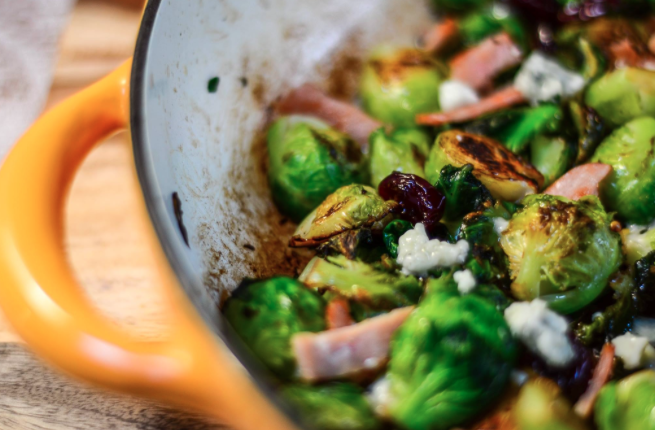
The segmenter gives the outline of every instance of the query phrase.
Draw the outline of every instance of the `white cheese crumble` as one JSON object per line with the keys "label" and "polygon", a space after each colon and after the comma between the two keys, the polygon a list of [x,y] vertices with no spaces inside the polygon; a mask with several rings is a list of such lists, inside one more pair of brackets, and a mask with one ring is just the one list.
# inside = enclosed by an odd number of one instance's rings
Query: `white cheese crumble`
{"label": "white cheese crumble", "polygon": [[368,402],[376,415],[380,417],[389,417],[389,408],[394,399],[390,391],[391,382],[387,377],[381,377],[370,386],[370,390],[366,395]]}
{"label": "white cheese crumble", "polygon": [[631,370],[640,368],[652,363],[655,358],[655,349],[649,344],[649,340],[645,337],[636,336],[631,333],[627,333],[613,339],[612,343],[615,347],[615,355],[621,359],[626,369]]}
{"label": "white cheese crumble", "polygon": [[502,233],[506,231],[509,225],[509,221],[504,219],[505,218],[498,217],[493,219],[494,227],[495,232],[500,236]]}
{"label": "white cheese crumble", "polygon": [[446,267],[450,267],[455,265],[464,263],[469,251],[469,245],[467,241],[462,240],[454,244],[437,240],[439,239],[430,240],[422,223],[417,223],[413,229],[408,231],[400,237],[399,241],[397,262],[402,266],[402,274],[409,275],[426,276],[429,270]]}
{"label": "white cheese crumble", "polygon": [[477,284],[476,280],[472,273],[469,269],[465,269],[454,273],[453,277],[456,282],[458,287],[458,291],[463,295],[468,294],[473,291]]}
{"label": "white cheese crumble", "polygon": [[655,343],[655,319],[649,318],[636,318],[634,322],[633,329],[632,331],[635,335],[647,338],[651,343]]}
{"label": "white cheese crumble", "polygon": [[535,52],[525,61],[515,78],[514,85],[528,99],[535,105],[539,102],[544,101],[549,101],[558,96],[573,96],[584,88],[585,84],[585,79],[580,75],[563,67],[555,60],[539,52]]}
{"label": "white cheese crumble", "polygon": [[439,99],[441,110],[445,112],[451,111],[463,107],[477,103],[480,99],[476,91],[471,87],[463,82],[455,80],[446,80],[440,85],[439,92]]}
{"label": "white cheese crumble", "polygon": [[531,302],[515,302],[506,309],[504,316],[513,335],[519,339],[534,353],[540,356],[550,365],[556,367],[564,367],[574,359],[575,354],[567,334],[568,326],[566,319],[548,308],[546,302],[540,299],[536,299]]}
{"label": "white cheese crumble", "polygon": [[626,233],[621,233],[625,248],[639,255],[646,255],[655,249],[655,244],[652,239],[651,235],[646,234],[655,227],[655,223],[648,226],[630,225],[625,229]]}

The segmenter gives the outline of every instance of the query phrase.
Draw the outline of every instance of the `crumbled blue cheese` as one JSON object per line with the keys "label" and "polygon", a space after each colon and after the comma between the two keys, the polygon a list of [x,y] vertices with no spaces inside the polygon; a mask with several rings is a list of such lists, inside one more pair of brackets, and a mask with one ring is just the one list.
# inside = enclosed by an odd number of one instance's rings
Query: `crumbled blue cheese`
{"label": "crumbled blue cheese", "polygon": [[642,255],[646,255],[655,249],[655,244],[650,234],[647,234],[655,227],[655,223],[647,226],[631,225],[627,226],[627,228],[623,230],[621,234],[624,246],[628,250],[635,254]]}
{"label": "crumbled blue cheese", "polygon": [[563,67],[555,60],[539,52],[534,52],[523,64],[515,78],[514,85],[529,100],[535,105],[543,101],[550,101],[559,96],[564,97],[572,96],[581,91],[584,87],[586,83],[584,77]]}
{"label": "crumbled blue cheese", "polygon": [[636,336],[631,333],[627,333],[613,339],[612,343],[615,347],[615,355],[622,360],[625,368],[629,370],[638,369],[654,363],[655,359],[655,349],[649,343],[649,341],[646,337]]}
{"label": "crumbled blue cheese", "polygon": [[385,376],[380,378],[371,385],[369,391],[366,395],[366,397],[372,409],[377,416],[385,418],[389,417],[389,407],[393,401],[393,397],[390,390],[390,380]]}
{"label": "crumbled blue cheese", "polygon": [[494,227],[495,232],[500,236],[502,233],[506,231],[509,225],[509,221],[504,219],[505,218],[498,217],[493,219]]}
{"label": "crumbled blue cheese", "polygon": [[453,278],[457,284],[459,293],[463,295],[468,294],[477,286],[477,282],[473,274],[469,269],[465,269],[454,273]]}
{"label": "crumbled blue cheese", "polygon": [[649,318],[636,318],[634,322],[632,332],[637,336],[644,337],[648,339],[650,343],[655,343],[655,319]]}
{"label": "crumbled blue cheese", "polygon": [[467,241],[461,240],[455,244],[439,241],[438,239],[430,240],[422,223],[417,223],[413,229],[408,231],[400,237],[399,241],[397,262],[402,266],[402,274],[409,275],[426,276],[429,270],[452,266],[464,263],[469,252],[469,245]]}
{"label": "crumbled blue cheese", "polygon": [[439,92],[439,98],[441,110],[446,112],[477,103],[480,99],[475,89],[463,82],[455,80],[447,80],[440,85]]}
{"label": "crumbled blue cheese", "polygon": [[568,336],[568,324],[565,318],[548,308],[546,301],[536,299],[531,302],[515,302],[506,309],[504,316],[513,335],[523,342],[529,350],[541,357],[550,365],[554,367],[564,367],[574,359],[575,354]]}

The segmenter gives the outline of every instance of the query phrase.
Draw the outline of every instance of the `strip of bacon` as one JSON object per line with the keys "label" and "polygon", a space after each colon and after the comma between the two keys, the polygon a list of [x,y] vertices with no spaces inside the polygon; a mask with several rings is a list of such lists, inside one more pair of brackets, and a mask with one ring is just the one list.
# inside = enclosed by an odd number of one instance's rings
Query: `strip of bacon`
{"label": "strip of bacon", "polygon": [[[654,56],[641,45],[635,46],[629,39],[625,38],[610,45],[609,50],[614,60],[614,67],[618,69],[629,67],[636,67],[654,71],[655,65],[655,56]],[[650,44],[652,40],[649,43],[649,50],[651,49]]]}
{"label": "strip of bacon", "polygon": [[525,103],[527,100],[523,94],[519,90],[514,87],[508,87],[508,88],[500,90],[481,100],[477,103],[446,112],[441,112],[416,115],[416,124],[438,126],[451,123],[456,123],[468,121],[476,118],[482,115],[510,107],[518,104]]}
{"label": "strip of bacon", "polygon": [[655,34],[653,34],[650,38],[648,42],[648,46],[651,53],[654,54],[655,54]]}
{"label": "strip of bacon", "polygon": [[598,364],[594,370],[592,378],[587,389],[575,405],[574,410],[578,415],[584,418],[588,418],[591,414],[596,400],[602,387],[610,380],[612,373],[615,353],[615,349],[614,345],[610,343],[606,343],[603,347]]}
{"label": "strip of bacon", "polygon": [[448,18],[443,21],[434,24],[422,37],[422,47],[424,50],[433,54],[438,54],[449,45],[459,34],[457,23],[454,19]]}
{"label": "strip of bacon", "polygon": [[353,325],[355,323],[350,314],[350,307],[348,301],[345,299],[334,299],[329,302],[326,308],[326,319],[328,330],[332,330]]}
{"label": "strip of bacon", "polygon": [[367,148],[370,134],[382,126],[383,124],[373,119],[356,107],[348,103],[333,99],[311,84],[306,84],[293,90],[277,104],[277,111],[281,114],[300,114],[314,116],[326,122],[340,131],[349,135],[364,148]]}
{"label": "strip of bacon", "polygon": [[612,167],[608,165],[600,163],[590,163],[576,167],[568,172],[547,188],[544,194],[559,196],[574,200],[578,200],[585,196],[591,195],[598,196],[600,183],[612,172]]}
{"label": "strip of bacon", "polygon": [[466,83],[473,88],[479,91],[492,88],[494,78],[503,72],[521,63],[523,58],[521,49],[515,44],[507,33],[503,32],[486,39],[478,45],[459,54],[450,62],[451,74],[450,79],[461,81]]}
{"label": "strip of bacon", "polygon": [[353,375],[359,372],[374,370],[385,364],[388,356],[391,337],[413,310],[413,306],[394,310],[387,314],[365,320],[357,324],[319,333],[299,333],[293,336],[291,341],[293,350],[298,363],[300,377],[307,381],[316,381]]}

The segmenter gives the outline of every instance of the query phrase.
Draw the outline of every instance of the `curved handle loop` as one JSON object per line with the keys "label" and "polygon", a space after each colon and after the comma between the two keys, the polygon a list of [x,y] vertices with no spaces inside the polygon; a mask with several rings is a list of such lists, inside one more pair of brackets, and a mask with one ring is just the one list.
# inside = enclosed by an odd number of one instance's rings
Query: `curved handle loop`
{"label": "curved handle loop", "polygon": [[[66,195],[78,167],[93,147],[111,134],[128,126],[129,78],[132,63],[128,61],[104,79],[60,104],[37,121],[15,146],[0,169],[0,306],[18,333],[35,352],[69,374],[112,389],[137,394],[211,414],[243,429],[289,429],[294,428],[261,394],[243,371],[238,369],[230,353],[220,345],[203,324],[177,285],[165,285],[171,304],[170,320],[172,328],[166,341],[154,343],[137,340],[98,314],[86,299],[69,266],[63,246],[63,211]],[[172,284],[174,278],[160,250],[155,245],[163,282]]]}

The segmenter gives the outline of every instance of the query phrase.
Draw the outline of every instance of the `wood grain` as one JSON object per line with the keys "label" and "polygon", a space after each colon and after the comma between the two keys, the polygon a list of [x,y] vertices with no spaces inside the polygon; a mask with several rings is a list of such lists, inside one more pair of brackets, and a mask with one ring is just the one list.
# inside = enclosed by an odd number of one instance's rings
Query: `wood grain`
{"label": "wood grain", "polygon": [[[72,188],[66,212],[66,247],[70,261],[88,297],[97,309],[117,324],[148,340],[161,338],[167,326],[166,309],[161,298],[137,206],[141,194],[133,171],[131,149],[125,133],[111,139],[93,151],[80,170]],[[0,317],[0,350],[0,429],[33,430],[95,429],[156,430],[198,430],[221,428],[218,424],[194,415],[172,410],[137,399],[104,392],[58,374],[33,357],[25,348],[9,325]],[[77,5],[68,29],[62,38],[60,56],[47,109],[70,95],[103,76],[131,55],[139,21],[140,10],[97,0],[86,0]]]}

